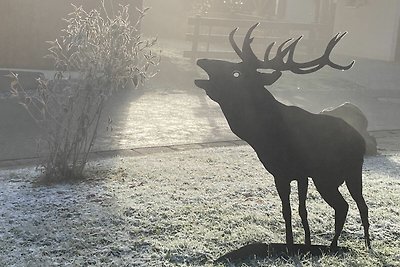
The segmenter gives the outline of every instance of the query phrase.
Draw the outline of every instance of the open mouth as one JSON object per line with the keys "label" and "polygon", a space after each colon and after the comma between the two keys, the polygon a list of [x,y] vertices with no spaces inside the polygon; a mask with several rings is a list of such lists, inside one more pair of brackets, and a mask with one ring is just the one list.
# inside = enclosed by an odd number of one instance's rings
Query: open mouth
{"label": "open mouth", "polygon": [[207,85],[209,85],[209,82],[211,81],[202,79],[198,79],[194,81],[195,85],[200,88],[205,89],[206,89]]}
{"label": "open mouth", "polygon": [[[204,89],[206,89],[207,86],[209,86],[210,80],[208,79],[196,79],[194,82],[197,87]],[[207,72],[206,65],[206,59],[201,59],[197,60],[197,65],[203,69],[208,75],[209,77],[209,73]]]}

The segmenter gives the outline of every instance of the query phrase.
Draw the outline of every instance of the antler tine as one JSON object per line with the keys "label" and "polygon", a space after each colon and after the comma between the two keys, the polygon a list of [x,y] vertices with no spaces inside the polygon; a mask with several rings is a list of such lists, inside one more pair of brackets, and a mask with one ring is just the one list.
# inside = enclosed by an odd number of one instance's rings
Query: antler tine
{"label": "antler tine", "polygon": [[[294,39],[290,38],[289,39],[285,41],[278,47],[276,55],[274,59],[273,59],[276,66],[274,67],[281,68],[285,68],[286,63],[285,65],[284,59],[287,54],[289,51],[293,51],[295,47],[293,47],[298,43],[296,41],[296,43],[294,42],[288,46],[284,49],[283,48],[286,44],[293,40]],[[294,46],[292,45],[294,44]]]}
{"label": "antler tine", "polygon": [[[352,61],[349,65],[345,66],[339,65],[332,62],[329,58],[331,52],[336,45],[347,33],[346,31],[342,34],[339,33],[333,37],[330,41],[327,46],[324,54],[320,57],[314,60],[308,62],[300,63],[295,62],[293,59],[295,47],[302,37],[302,36],[297,39],[291,43],[288,47],[282,50],[283,45],[289,41],[284,42],[280,47],[277,54],[278,58],[282,61],[276,64],[277,70],[282,71],[289,70],[297,74],[305,74],[314,72],[322,68],[326,65],[336,69],[343,70],[348,70],[354,65],[355,61]],[[284,58],[289,50],[289,53],[287,61],[283,63],[283,56]]]}
{"label": "antler tine", "polygon": [[254,38],[251,37],[251,35],[253,31],[260,23],[256,23],[251,27],[249,29],[245,36],[243,43],[242,49],[243,57],[248,61],[257,62],[259,61],[253,51],[250,45],[252,42]]}
{"label": "antler tine", "polygon": [[275,42],[271,43],[267,48],[264,55],[264,60],[260,65],[265,68],[274,69],[279,71],[284,69],[285,67],[284,58],[288,52],[292,49],[293,43],[287,47],[283,49],[283,48],[286,44],[292,40],[293,39],[289,39],[287,40],[278,46],[275,58],[269,59],[269,55],[273,46],[275,45]]}
{"label": "antler tine", "polygon": [[286,55],[288,50],[291,49],[291,45],[290,45],[284,49],[283,48],[286,44],[293,40],[294,39],[290,38],[289,39],[283,42],[278,48],[277,52],[277,56],[282,56],[282,57]]}
{"label": "antler tine", "polygon": [[237,32],[238,28],[235,28],[229,35],[229,40],[232,47],[239,57],[243,60],[244,60],[243,57],[242,52],[236,43],[234,39],[234,34]]}
{"label": "antler tine", "polygon": [[268,62],[269,60],[269,55],[273,46],[277,43],[276,42],[272,42],[267,48],[264,55],[264,62]]}
{"label": "antler tine", "polygon": [[[304,36],[299,36],[296,40],[292,41],[294,39],[289,39],[280,44],[277,50],[275,58],[269,59],[269,55],[275,42],[271,43],[267,48],[264,55],[264,61],[259,60],[253,51],[250,45],[254,39],[251,36],[253,30],[261,23],[255,23],[248,31],[245,36],[241,51],[240,49],[234,40],[234,34],[237,32],[238,28],[235,29],[230,33],[229,38],[231,44],[234,50],[242,60],[244,62],[259,66],[262,68],[271,69],[278,71],[282,71],[289,70],[294,73],[299,74],[305,74],[314,72],[322,68],[327,65],[335,69],[344,70],[348,70],[353,66],[355,62],[354,60],[348,65],[343,66],[332,62],[329,58],[330,54],[339,41],[347,34],[347,32],[339,33],[332,38],[328,44],[323,55],[318,58],[308,62],[300,63],[294,61],[294,52],[298,43]],[[293,42],[285,47],[291,41]],[[287,55],[287,61],[284,60]]]}
{"label": "antler tine", "polygon": [[296,46],[298,43],[303,37],[303,35],[301,35],[288,46],[289,51],[288,58],[286,62],[287,67],[285,68],[288,70],[292,71],[293,73],[300,74],[304,74],[314,72],[322,68],[325,64],[320,64],[319,62],[321,61],[322,57],[312,61],[303,63],[298,63],[294,61],[294,53]]}
{"label": "antler tine", "polygon": [[300,40],[305,36],[301,35],[290,44],[287,49],[289,49],[288,61],[293,59],[295,48]]}
{"label": "antler tine", "polygon": [[[348,33],[346,32],[342,33],[338,33],[331,39],[326,48],[324,53],[321,57],[309,62],[303,63],[294,63],[298,65],[298,69],[294,71],[292,70],[294,73],[301,74],[305,74],[317,71],[326,65],[327,65],[335,69],[343,70],[347,70],[349,69],[354,65],[355,61],[353,60],[349,65],[345,66],[340,65],[332,62],[329,58],[330,54],[339,41]],[[304,68],[309,68],[305,70],[304,69]]]}
{"label": "antler tine", "polygon": [[326,54],[327,63],[330,67],[341,70],[347,70],[351,68],[354,65],[355,61],[353,60],[349,65],[345,66],[339,65],[329,60],[329,56],[331,52],[336,45],[348,32],[347,33],[346,31],[341,34],[339,33],[333,38],[331,40],[328,44],[324,54],[324,57]]}

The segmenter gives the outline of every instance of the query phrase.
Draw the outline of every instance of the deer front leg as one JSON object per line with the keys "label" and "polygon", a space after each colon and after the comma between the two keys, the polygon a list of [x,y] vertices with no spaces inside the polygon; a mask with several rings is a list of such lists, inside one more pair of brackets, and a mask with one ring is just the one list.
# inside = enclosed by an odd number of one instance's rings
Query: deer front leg
{"label": "deer front leg", "polygon": [[306,177],[304,178],[300,178],[298,181],[298,186],[299,206],[299,215],[300,215],[305,234],[305,245],[310,246],[311,246],[310,230],[307,216],[306,203],[308,187],[308,178]]}
{"label": "deer front leg", "polygon": [[282,203],[282,209],[283,217],[285,221],[286,237],[286,243],[289,247],[293,245],[293,236],[291,218],[290,194],[290,180],[286,179],[281,179],[277,177],[275,177],[275,184],[280,198]]}

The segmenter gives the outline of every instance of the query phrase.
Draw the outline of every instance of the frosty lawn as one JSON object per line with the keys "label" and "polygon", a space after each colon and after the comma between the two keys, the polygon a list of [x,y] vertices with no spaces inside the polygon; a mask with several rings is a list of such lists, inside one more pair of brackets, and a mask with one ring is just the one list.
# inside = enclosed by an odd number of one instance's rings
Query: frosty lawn
{"label": "frosty lawn", "polygon": [[[94,265],[117,266],[188,266],[211,265],[214,258],[246,244],[257,242],[278,243],[284,242],[285,233],[279,198],[273,184],[273,179],[264,169],[249,146],[203,149],[128,158],[116,158],[92,163],[88,169],[89,181],[54,185],[39,185],[33,182],[37,174],[33,169],[7,170],[0,171],[0,266],[74,266]],[[350,205],[349,214],[338,245],[350,247],[351,253],[341,256],[308,257],[253,259],[244,262],[242,266],[291,266],[295,264],[329,266],[400,266],[400,177],[400,155],[393,154],[366,158],[364,168],[364,194],[370,209],[371,232],[373,251],[369,252],[364,248],[363,233],[357,208],[344,186],[341,189]],[[329,245],[334,229],[333,211],[321,198],[313,185],[311,185],[307,204],[313,244]],[[303,242],[303,232],[297,210],[297,200],[296,187],[293,183],[292,202],[295,243]]]}

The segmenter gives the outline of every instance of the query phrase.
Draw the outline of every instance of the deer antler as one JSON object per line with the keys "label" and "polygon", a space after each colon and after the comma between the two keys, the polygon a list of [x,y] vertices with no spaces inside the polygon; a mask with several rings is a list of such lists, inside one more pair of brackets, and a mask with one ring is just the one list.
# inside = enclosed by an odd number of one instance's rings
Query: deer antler
{"label": "deer antler", "polygon": [[241,51],[234,39],[234,35],[238,29],[238,28],[235,29],[230,33],[229,38],[231,45],[237,54],[242,60],[243,62],[252,63],[259,63],[258,59],[254,53],[250,45],[254,38],[250,38],[253,31],[259,24],[260,23],[257,23],[251,27],[248,31],[244,39],[242,49]]}
{"label": "deer antler", "polygon": [[[278,71],[284,71],[288,70],[297,74],[305,74],[314,72],[322,68],[327,65],[335,69],[344,70],[349,70],[355,63],[354,59],[348,66],[343,66],[332,62],[329,58],[331,52],[336,45],[348,32],[339,33],[331,39],[326,48],[324,54],[320,57],[311,61],[302,63],[295,62],[293,58],[296,46],[303,36],[301,36],[295,40],[289,39],[284,42],[278,47],[277,52],[274,58],[270,59],[269,58],[270,53],[275,42],[271,43],[266,49],[264,57],[264,61],[259,60],[254,53],[250,45],[254,38],[251,37],[252,32],[259,24],[258,22],[249,29],[244,39],[242,51],[238,46],[234,40],[234,35],[239,28],[234,29],[230,34],[229,38],[231,45],[243,62],[254,66],[255,64],[257,68],[268,69],[272,69]],[[286,62],[284,59],[287,57]],[[291,43],[287,45],[290,41]]]}

